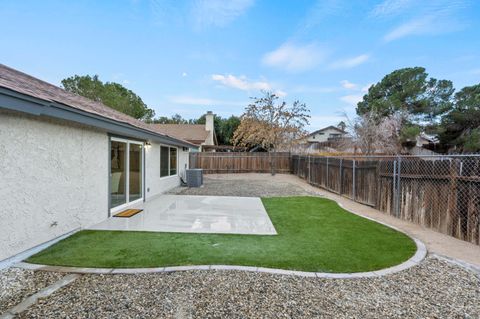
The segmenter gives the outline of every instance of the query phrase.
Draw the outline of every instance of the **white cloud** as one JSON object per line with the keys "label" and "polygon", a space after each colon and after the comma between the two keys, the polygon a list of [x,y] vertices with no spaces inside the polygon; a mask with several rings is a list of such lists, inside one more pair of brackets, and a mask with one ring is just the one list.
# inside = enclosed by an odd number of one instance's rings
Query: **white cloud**
{"label": "white cloud", "polygon": [[411,0],[386,0],[381,3],[375,6],[370,15],[374,17],[383,17],[396,15],[406,10],[414,2]]}
{"label": "white cloud", "polygon": [[340,100],[350,105],[351,106],[356,106],[358,102],[359,102],[362,100],[363,96],[361,95],[351,94],[353,95],[347,95],[340,97]]}
{"label": "white cloud", "polygon": [[183,77],[187,77],[188,76],[187,72],[182,72],[181,76]]}
{"label": "white cloud", "polygon": [[227,1],[223,0],[194,0],[191,11],[195,25],[200,28],[211,26],[221,27],[227,25],[238,17],[242,15],[254,4],[254,0],[231,0]]}
{"label": "white cloud", "polygon": [[[364,85],[353,83],[347,80],[344,80],[340,82],[343,88],[360,93],[364,93],[368,92],[368,89],[375,83],[369,83],[365,85]],[[355,101],[357,96],[359,95],[349,95],[342,97],[342,101],[352,104],[349,102]]]}
{"label": "white cloud", "polygon": [[236,106],[244,106],[248,105],[248,102],[236,101],[229,101],[212,99],[210,98],[194,97],[186,95],[180,95],[178,96],[171,96],[168,98],[171,103],[185,105],[199,105],[203,106],[208,105],[215,105]]}
{"label": "white cloud", "polygon": [[348,89],[355,89],[359,86],[358,85],[347,80],[344,80],[340,81],[340,82],[343,88]]}
{"label": "white cloud", "polygon": [[264,65],[275,67],[287,70],[287,71],[296,72],[304,71],[312,69],[325,60],[327,54],[326,50],[314,43],[303,45],[299,45],[291,43],[284,43],[277,49],[264,55],[262,61]]}
{"label": "white cloud", "polygon": [[384,37],[384,41],[388,42],[412,35],[434,35],[452,32],[460,30],[464,28],[467,22],[458,18],[456,13],[468,7],[470,1],[460,0],[438,0],[436,1],[428,1],[416,2],[409,7],[410,18],[387,33]]}
{"label": "white cloud", "polygon": [[428,17],[414,19],[407,22],[398,26],[392,30],[384,36],[384,41],[388,42],[405,37],[411,35],[422,35],[436,32],[436,30],[432,24],[432,16]]}
{"label": "white cloud", "polygon": [[307,31],[312,28],[317,26],[325,20],[326,18],[342,13],[348,5],[346,2],[337,0],[317,0],[307,11],[305,17],[300,21],[299,27],[300,31]]}
{"label": "white cloud", "polygon": [[238,89],[244,91],[256,91],[261,90],[272,91],[279,96],[282,97],[286,96],[288,94],[286,92],[278,89],[274,90],[272,84],[266,81],[253,81],[244,76],[240,76],[238,77],[230,74],[228,75],[214,74],[211,76],[212,80],[216,81],[227,87]]}
{"label": "white cloud", "polygon": [[213,74],[211,78],[215,81],[219,82],[225,86],[237,89],[246,91],[253,90],[270,90],[271,86],[268,82],[262,81],[252,81],[248,80],[245,76],[238,77],[233,75],[229,75]]}
{"label": "white cloud", "polygon": [[343,69],[352,68],[357,66],[366,62],[371,57],[367,54],[363,54],[354,57],[340,60],[338,60],[330,64],[330,67],[334,69]]}

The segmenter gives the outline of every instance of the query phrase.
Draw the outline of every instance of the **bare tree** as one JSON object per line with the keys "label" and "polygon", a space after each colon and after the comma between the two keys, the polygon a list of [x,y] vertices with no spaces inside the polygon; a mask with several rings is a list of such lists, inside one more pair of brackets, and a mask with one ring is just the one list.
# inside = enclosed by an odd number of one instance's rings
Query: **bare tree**
{"label": "bare tree", "polygon": [[[297,100],[290,105],[283,101],[279,103],[279,97],[275,94],[271,92],[265,91],[262,98],[252,98],[253,102],[247,106],[244,113],[241,117],[241,121],[233,136],[234,145],[245,146],[259,145],[266,149],[271,153],[275,153],[278,149],[289,147],[296,140],[305,134],[304,127],[309,124],[309,110],[305,104]],[[272,176],[276,173],[272,156],[271,160]]]}
{"label": "bare tree", "polygon": [[364,154],[369,155],[374,153],[377,151],[384,153],[392,154],[399,153],[402,149],[400,135],[405,115],[399,112],[379,120],[378,117],[371,113],[366,113],[357,117],[352,121],[347,117],[349,131],[352,136],[348,143],[350,147],[359,148]]}

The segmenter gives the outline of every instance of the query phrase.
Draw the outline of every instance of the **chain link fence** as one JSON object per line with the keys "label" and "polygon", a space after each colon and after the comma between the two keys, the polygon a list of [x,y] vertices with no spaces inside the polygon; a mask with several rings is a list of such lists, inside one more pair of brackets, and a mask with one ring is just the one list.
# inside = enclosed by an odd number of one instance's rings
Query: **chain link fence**
{"label": "chain link fence", "polygon": [[292,173],[304,179],[313,185],[349,198],[355,201],[371,206],[392,216],[412,222],[478,245],[480,244],[480,155],[376,156],[348,156],[336,157],[292,155],[291,164]]}

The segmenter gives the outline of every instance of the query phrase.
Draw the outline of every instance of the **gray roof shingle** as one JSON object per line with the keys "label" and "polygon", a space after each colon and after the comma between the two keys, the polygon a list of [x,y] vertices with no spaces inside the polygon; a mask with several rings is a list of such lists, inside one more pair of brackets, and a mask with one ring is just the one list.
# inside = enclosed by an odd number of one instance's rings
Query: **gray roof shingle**
{"label": "gray roof shingle", "polygon": [[111,108],[103,104],[69,92],[61,88],[19,71],[4,65],[0,63],[0,87],[49,102],[55,102],[73,108],[103,117],[119,122],[127,124],[159,135],[172,137],[182,142],[187,142],[181,139],[156,130],[155,127]]}

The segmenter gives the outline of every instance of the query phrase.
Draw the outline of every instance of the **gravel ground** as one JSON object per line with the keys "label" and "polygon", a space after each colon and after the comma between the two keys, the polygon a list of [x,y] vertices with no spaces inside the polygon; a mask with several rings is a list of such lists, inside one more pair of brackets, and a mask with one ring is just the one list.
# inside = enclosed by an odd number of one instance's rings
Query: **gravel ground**
{"label": "gravel ground", "polygon": [[403,272],[374,279],[322,279],[231,271],[197,271],[157,274],[127,275],[85,275],[71,284],[21,314],[21,318],[219,318],[244,318],[248,317],[277,318],[309,318],[313,317],[336,318],[476,318],[480,318],[480,278],[473,273],[434,258],[430,258],[421,264]]}
{"label": "gravel ground", "polygon": [[189,195],[201,195],[224,196],[266,197],[281,196],[308,195],[313,195],[299,186],[284,181],[260,180],[247,179],[243,180],[239,179],[232,180],[224,179],[217,179],[205,177],[204,180],[204,186],[199,188],[178,187],[173,189],[169,192],[170,194]]}
{"label": "gravel ground", "polygon": [[47,272],[35,272],[31,270],[27,270],[16,268],[7,268],[9,269],[0,270],[0,314],[4,313],[7,310],[16,305],[29,296],[50,285],[61,278],[63,274]]}

